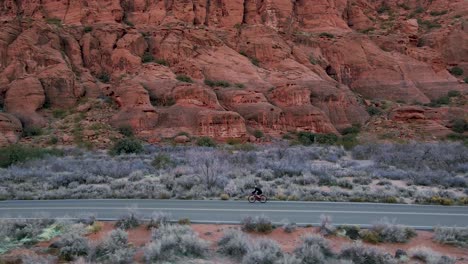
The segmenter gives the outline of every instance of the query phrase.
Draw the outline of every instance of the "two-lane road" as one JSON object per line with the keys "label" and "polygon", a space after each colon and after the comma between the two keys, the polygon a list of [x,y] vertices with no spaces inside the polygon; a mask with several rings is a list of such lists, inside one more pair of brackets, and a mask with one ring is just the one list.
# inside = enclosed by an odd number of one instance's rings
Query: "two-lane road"
{"label": "two-lane road", "polygon": [[253,216],[263,214],[269,217],[274,222],[279,224],[284,218],[302,225],[319,223],[321,213],[332,216],[333,224],[355,224],[365,227],[384,217],[393,220],[397,223],[411,226],[422,229],[427,229],[436,226],[468,226],[468,207],[458,206],[403,205],[397,204],[350,203],[328,202],[290,202],[270,201],[265,204],[256,203],[251,205],[247,201],[189,200],[149,200],[117,199],[107,200],[54,200],[24,201],[0,201],[0,218],[33,218],[43,216],[58,218],[75,218],[85,214],[93,214],[100,220],[114,220],[125,213],[130,209],[137,212],[144,218],[149,218],[153,212],[161,211],[170,213],[173,219],[188,218],[193,222],[204,223],[237,223],[244,217],[249,215]]}

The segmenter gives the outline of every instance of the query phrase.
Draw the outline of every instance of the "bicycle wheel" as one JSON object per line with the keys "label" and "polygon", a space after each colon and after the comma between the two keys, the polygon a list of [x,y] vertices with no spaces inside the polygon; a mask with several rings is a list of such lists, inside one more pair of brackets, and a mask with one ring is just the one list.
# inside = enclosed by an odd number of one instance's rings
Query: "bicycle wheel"
{"label": "bicycle wheel", "polygon": [[249,204],[250,203],[254,203],[256,200],[255,196],[252,195],[248,197]]}
{"label": "bicycle wheel", "polygon": [[267,199],[267,197],[263,195],[260,197],[260,202],[262,203],[266,203]]}

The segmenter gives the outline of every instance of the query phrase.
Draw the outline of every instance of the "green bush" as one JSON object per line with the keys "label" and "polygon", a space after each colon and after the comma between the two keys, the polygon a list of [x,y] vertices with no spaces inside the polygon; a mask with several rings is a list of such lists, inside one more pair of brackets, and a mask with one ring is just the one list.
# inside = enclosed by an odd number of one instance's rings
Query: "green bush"
{"label": "green bush", "polygon": [[154,56],[149,52],[145,52],[142,57],[141,59],[142,63],[147,63],[154,62],[155,60]]}
{"label": "green bush", "polygon": [[320,37],[333,38],[335,37],[333,34],[325,32],[323,32],[319,34]]}
{"label": "green bush", "polygon": [[457,66],[454,67],[450,69],[450,73],[455,76],[462,76],[464,72],[463,69]]}
{"label": "green bush", "polygon": [[84,28],[84,32],[87,33],[91,32],[93,29],[91,26],[85,26]]}
{"label": "green bush", "polygon": [[58,137],[56,136],[52,136],[49,141],[49,145],[50,144],[54,145],[58,143]]}
{"label": "green bush", "polygon": [[441,26],[438,22],[434,21],[433,21],[418,19],[418,22],[420,26],[426,29],[440,28]]}
{"label": "green bush", "polygon": [[183,75],[177,75],[176,78],[179,81],[189,83],[193,83],[193,81],[189,76]]}
{"label": "green bush", "polygon": [[342,130],[341,133],[342,135],[357,134],[361,131],[361,125],[359,124],[354,124],[350,127],[348,127]]}
{"label": "green bush", "polygon": [[30,126],[25,128],[24,127],[23,133],[23,137],[30,137],[39,136],[43,134],[42,128],[34,126]]}
{"label": "green bush", "polygon": [[62,109],[55,109],[54,111],[53,109],[53,114],[54,118],[62,119],[63,118],[68,114],[68,112]]}
{"label": "green bush", "polygon": [[380,6],[377,10],[378,13],[381,14],[385,13],[386,12],[390,11],[390,7],[388,5],[384,4]]}
{"label": "green bush", "polygon": [[468,122],[466,120],[462,119],[456,119],[452,121],[452,130],[457,133],[465,133],[463,132],[468,131]]}
{"label": "green bush", "polygon": [[181,225],[190,225],[191,223],[190,219],[186,218],[182,218],[178,220],[178,224]]}
{"label": "green bush", "polygon": [[330,134],[318,134],[307,132],[299,132],[298,135],[298,140],[300,144],[305,145],[309,145],[317,143],[319,144],[323,144],[332,145],[337,143],[338,141],[338,136],[334,134],[328,133]]}
{"label": "green bush", "polygon": [[371,106],[366,109],[369,114],[369,115],[373,116],[375,115],[379,115],[383,112],[378,108],[373,106]]}
{"label": "green bush", "polygon": [[254,137],[257,138],[262,138],[264,137],[264,133],[260,130],[255,130],[253,133]]}
{"label": "green bush", "polygon": [[160,65],[166,66],[170,65],[163,59],[156,59],[155,62]]}
{"label": "green bush", "polygon": [[430,14],[432,16],[439,16],[447,14],[448,11],[447,10],[444,10],[440,11],[431,11]]}
{"label": "green bush", "polygon": [[260,62],[257,58],[253,57],[251,58],[250,59],[251,63],[254,65],[258,67],[260,64]]}
{"label": "green bush", "polygon": [[119,133],[127,137],[133,137],[134,135],[133,128],[129,125],[122,125],[124,126],[120,126],[118,130],[119,130]]}
{"label": "green bush", "polygon": [[236,87],[241,89],[245,88],[245,85],[241,83],[236,83],[235,85]]}
{"label": "green bush", "polygon": [[48,24],[52,24],[58,26],[62,26],[62,22],[61,19],[55,18],[46,18],[45,20]]}
{"label": "green bush", "polygon": [[440,97],[441,98],[431,100],[431,104],[430,102],[429,106],[436,107],[442,105],[448,105],[450,102],[450,98],[447,96],[444,96]]}
{"label": "green bush", "polygon": [[362,230],[360,233],[361,239],[366,242],[373,244],[376,244],[380,242],[379,234],[371,230]]}
{"label": "green bush", "polygon": [[465,79],[464,77],[464,82],[467,83],[468,83],[468,77],[466,77]]}
{"label": "green bush", "polygon": [[448,92],[447,95],[449,97],[457,97],[461,96],[461,93],[460,92],[455,90],[452,90]]}
{"label": "green bush", "polygon": [[216,81],[207,79],[203,82],[207,85],[211,87],[222,87],[226,88],[231,86],[231,84],[229,82],[220,80]]}
{"label": "green bush", "polygon": [[343,136],[342,136],[339,142],[346,150],[350,150],[351,149],[359,144],[359,142],[356,137],[358,135],[356,134],[347,134]]}
{"label": "green bush", "polygon": [[111,149],[110,152],[111,155],[129,154],[132,153],[139,153],[143,152],[143,147],[139,140],[132,138],[123,138],[125,139],[118,140]]}
{"label": "green bush", "polygon": [[110,81],[110,77],[108,73],[102,72],[104,73],[101,73],[98,77],[99,80],[104,83],[109,83]]}
{"label": "green bush", "polygon": [[212,138],[208,137],[202,137],[198,138],[196,143],[197,143],[198,146],[209,147],[216,147],[216,143]]}
{"label": "green bush", "polygon": [[63,152],[55,149],[46,149],[34,147],[25,146],[17,144],[11,145],[6,147],[0,148],[0,167],[8,167],[11,165],[24,162],[30,160],[36,159],[40,159],[48,155],[58,156],[63,155]]}

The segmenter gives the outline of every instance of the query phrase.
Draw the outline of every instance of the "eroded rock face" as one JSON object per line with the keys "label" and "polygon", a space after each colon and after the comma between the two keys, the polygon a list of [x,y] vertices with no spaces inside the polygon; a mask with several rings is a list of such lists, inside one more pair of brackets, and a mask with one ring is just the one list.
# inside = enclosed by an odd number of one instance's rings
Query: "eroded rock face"
{"label": "eroded rock face", "polygon": [[[140,0],[80,1],[6,1],[0,2],[0,102],[4,103],[7,112],[16,116],[27,126],[46,126],[46,118],[37,112],[45,105],[52,108],[75,109],[81,97],[95,98],[108,95],[118,106],[109,123],[115,127],[130,125],[138,135],[152,142],[184,132],[198,136],[204,135],[219,138],[249,138],[248,131],[261,130],[276,137],[289,131],[308,131],[320,133],[335,133],[354,124],[363,124],[369,119],[363,100],[403,101],[407,104],[426,103],[445,95],[451,90],[467,93],[467,85],[461,81],[465,76],[455,77],[447,71],[456,65],[468,72],[467,32],[466,17],[468,8],[463,0],[424,4],[424,12],[411,18],[410,13],[420,4],[411,1],[403,5],[391,0],[384,6],[374,1],[362,0],[353,1],[331,0],[308,1],[198,0],[144,1]],[[391,122],[434,122],[427,126],[448,127],[452,118],[466,118],[466,104],[458,108],[438,109],[411,107],[395,109],[390,114]],[[430,11],[438,11],[447,5],[449,11],[436,19],[440,26],[427,29]]]}
{"label": "eroded rock face", "polygon": [[10,114],[0,113],[0,147],[2,147],[6,146],[10,144],[16,143],[19,139],[21,135],[22,131],[22,127],[21,123],[18,119],[11,115]]}

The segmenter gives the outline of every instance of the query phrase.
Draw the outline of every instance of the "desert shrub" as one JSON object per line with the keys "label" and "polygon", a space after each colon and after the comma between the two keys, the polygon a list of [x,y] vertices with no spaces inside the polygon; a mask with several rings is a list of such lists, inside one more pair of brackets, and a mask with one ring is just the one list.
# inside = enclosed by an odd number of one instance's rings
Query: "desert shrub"
{"label": "desert shrub", "polygon": [[158,228],[162,225],[166,225],[169,224],[171,215],[167,213],[161,212],[156,212],[154,213],[153,213],[147,226],[147,229]]}
{"label": "desert shrub", "polygon": [[283,224],[283,228],[284,232],[289,233],[290,233],[294,232],[297,228],[297,227],[296,223],[288,221],[287,219]]}
{"label": "desert shrub", "polygon": [[161,225],[158,229],[154,229],[152,235],[152,240],[154,241],[147,246],[144,251],[144,257],[147,263],[152,263],[163,260],[172,260],[178,256],[197,257],[203,257],[207,253],[208,245],[205,241],[200,239],[196,234],[189,226],[181,225]]}
{"label": "desert shrub", "polygon": [[132,138],[126,138],[119,140],[114,144],[109,153],[112,155],[119,155],[124,154],[139,153],[143,152],[143,147],[139,140]]}
{"label": "desert shrub", "polygon": [[47,255],[38,255],[34,253],[30,254],[25,254],[21,256],[21,263],[24,264],[50,264],[57,263],[57,259],[55,256]]}
{"label": "desert shrub", "polygon": [[334,254],[327,240],[320,236],[314,235],[308,235],[302,238],[302,242],[299,247],[295,249],[295,253],[297,257],[302,261],[300,262],[304,264],[327,263],[334,255]]}
{"label": "desert shrub", "polygon": [[175,165],[174,161],[172,161],[169,155],[165,154],[160,154],[156,155],[151,163],[151,165],[155,168],[159,170],[162,169],[166,169],[174,166]]}
{"label": "desert shrub", "polygon": [[263,215],[259,216],[258,215],[255,219],[256,225],[256,231],[260,233],[269,233],[273,230],[273,226],[271,220],[267,217]]}
{"label": "desert shrub", "polygon": [[166,60],[162,59],[155,59],[155,62],[160,65],[167,66],[169,66],[169,64]]}
{"label": "desert shrub", "polygon": [[155,60],[154,55],[149,52],[145,52],[142,57],[141,59],[142,63],[147,63],[154,62]]}
{"label": "desert shrub", "polygon": [[433,239],[438,242],[444,244],[455,245],[463,247],[468,247],[468,227],[436,227],[434,230],[434,237]]}
{"label": "desert shrub", "polygon": [[325,235],[323,236],[333,235],[336,233],[336,229],[332,224],[332,220],[331,216],[322,214],[320,217],[321,223],[319,229],[320,234]]}
{"label": "desert shrub", "polygon": [[431,11],[430,14],[432,16],[439,16],[447,14],[448,11],[446,10],[443,10],[439,11]]}
{"label": "desert shrub", "polygon": [[426,199],[425,198],[425,203],[432,204],[442,205],[449,206],[454,204],[455,202],[453,199],[445,197],[437,196],[439,195],[436,195],[429,197]]}
{"label": "desert shrub", "polygon": [[73,232],[63,234],[57,242],[57,245],[59,245],[59,255],[61,259],[68,261],[74,260],[76,258],[82,256],[88,256],[90,248],[89,245],[88,240],[77,233]]}
{"label": "desert shrub", "polygon": [[363,230],[362,235],[364,241],[372,243],[382,242],[397,243],[405,243],[409,241],[413,237],[417,235],[414,229],[412,228],[391,223],[388,219],[384,218],[375,224],[368,230]]}
{"label": "desert shrub", "polygon": [[337,180],[337,185],[342,188],[347,189],[353,189],[353,187],[354,187],[352,183],[347,180],[339,180],[338,182]]}
{"label": "desert shrub", "polygon": [[189,83],[193,83],[193,81],[189,76],[183,75],[177,75],[176,78],[179,81]]}
{"label": "desert shrub", "polygon": [[127,137],[133,137],[134,134],[133,129],[132,127],[128,125],[123,125],[125,126],[120,126],[118,129],[119,133]]}
{"label": "desert shrub", "polygon": [[197,143],[198,146],[209,147],[216,147],[216,143],[212,138],[208,137],[202,137],[198,138],[196,143]]}
{"label": "desert shrub", "polygon": [[222,87],[226,88],[231,86],[231,84],[229,82],[221,80],[209,80],[207,79],[203,82],[207,85],[211,87]]}
{"label": "desert shrub", "polygon": [[97,78],[103,83],[109,83],[110,81],[110,77],[108,73],[104,72],[100,74]]}
{"label": "desert shrub", "polygon": [[254,137],[257,138],[262,138],[264,137],[264,133],[260,130],[255,130],[253,133]]}
{"label": "desert shrub", "polygon": [[341,133],[342,135],[357,134],[361,131],[361,125],[359,124],[354,124],[350,127],[348,127],[342,130]]}
{"label": "desert shrub", "polygon": [[409,255],[413,258],[425,262],[423,263],[432,264],[455,264],[455,259],[445,256],[440,255],[440,254],[433,251],[432,249],[424,247],[416,247],[418,248],[413,248],[409,250]]}
{"label": "desert shrub", "polygon": [[104,263],[112,263],[126,264],[133,263],[133,258],[135,254],[135,250],[129,245],[128,240],[128,236],[126,232],[120,229],[112,230],[109,235],[100,242],[95,248],[92,255],[92,259]]}
{"label": "desert shrub", "polygon": [[250,240],[245,234],[238,230],[234,229],[231,229],[226,231],[222,237],[218,242],[218,250],[221,254],[236,258],[241,259],[246,255],[250,247]]}
{"label": "desert shrub", "polygon": [[141,221],[140,220],[135,214],[136,213],[129,213],[119,217],[115,224],[115,227],[120,229],[125,230],[131,229],[139,226]]}
{"label": "desert shrub", "polygon": [[336,144],[338,140],[338,137],[334,134],[316,134],[308,132],[299,132],[298,135],[298,141],[303,145],[310,145],[316,143],[321,144],[325,144],[329,145]]}
{"label": "desert shrub", "polygon": [[272,223],[270,219],[263,215],[254,217],[249,216],[245,217],[244,217],[241,222],[242,230],[248,232],[249,232],[270,233],[273,229],[273,227]]}
{"label": "desert shrub", "polygon": [[87,33],[91,32],[93,29],[93,27],[89,26],[85,26],[84,28],[84,32]]}
{"label": "desert shrub", "polygon": [[454,90],[452,90],[448,92],[447,95],[449,97],[457,97],[461,96],[461,95],[460,91]]}
{"label": "desert shrub", "polygon": [[384,3],[384,4],[381,5],[377,10],[378,13],[381,14],[382,14],[391,10],[389,6],[388,5]]}
{"label": "desert shrub", "polygon": [[46,18],[45,21],[49,24],[55,25],[58,26],[62,26],[62,22],[61,19],[57,18]]}
{"label": "desert shrub", "polygon": [[463,132],[468,131],[468,122],[466,120],[462,119],[456,119],[452,121],[452,130],[457,133],[465,133]]}
{"label": "desert shrub", "polygon": [[14,164],[21,163],[25,162],[29,160],[40,159],[44,158],[47,156],[58,156],[63,155],[62,151],[54,149],[47,149],[35,147],[32,147],[16,144],[1,148],[0,149],[0,166],[5,168],[10,166]]}
{"label": "desert shrub", "polygon": [[442,96],[437,99],[433,99],[429,105],[429,106],[433,107],[437,107],[441,105],[448,105],[450,102],[450,98],[447,96]]}
{"label": "desert shrub", "polygon": [[436,28],[440,28],[441,26],[441,24],[435,21],[426,20],[418,19],[418,23],[421,27],[426,29],[428,30]]}
{"label": "desert shrub", "polygon": [[191,221],[190,223],[190,219],[186,218],[182,218],[178,220],[178,224],[181,225],[190,225]]}
{"label": "desert shrub", "polygon": [[235,83],[235,85],[236,87],[241,89],[245,88],[245,85],[242,83]]}
{"label": "desert shrub", "polygon": [[[464,80],[465,83],[468,83],[468,77],[465,77]],[[0,106],[0,108],[1,108],[1,107]]]}
{"label": "desert shrub", "polygon": [[462,76],[464,72],[462,68],[456,66],[450,69],[450,73],[455,76]]}
{"label": "desert shrub", "polygon": [[368,107],[366,108],[368,109],[366,109],[369,114],[369,115],[373,116],[376,115],[380,115],[382,112],[379,108],[372,106]]}
{"label": "desert shrub", "polygon": [[220,199],[223,200],[229,200],[229,198],[230,198],[228,194],[221,194]]}
{"label": "desert shrub", "polygon": [[347,237],[353,240],[356,240],[361,238],[360,233],[361,230],[359,226],[351,225],[344,225],[346,226],[342,226],[338,227],[338,233],[342,234],[342,235]]}
{"label": "desert shrub", "polygon": [[253,244],[255,245],[250,247],[247,253],[242,260],[242,264],[280,264],[283,259],[283,253],[280,247],[275,241],[266,239],[262,239]]}
{"label": "desert shrub", "polygon": [[23,133],[22,136],[25,137],[33,137],[42,135],[43,133],[42,129],[40,127],[32,126],[28,126],[23,129]]}
{"label": "desert shrub", "polygon": [[323,32],[319,34],[320,37],[333,38],[335,37],[333,34],[325,32]]}
{"label": "desert shrub", "polygon": [[61,119],[65,117],[68,113],[66,110],[62,109],[54,109],[52,113],[55,119],[56,118]]}
{"label": "desert shrub", "polygon": [[396,264],[397,262],[390,254],[382,252],[378,249],[373,247],[368,247],[360,244],[356,243],[343,248],[340,253],[340,258],[347,259],[352,261],[356,264]]}

